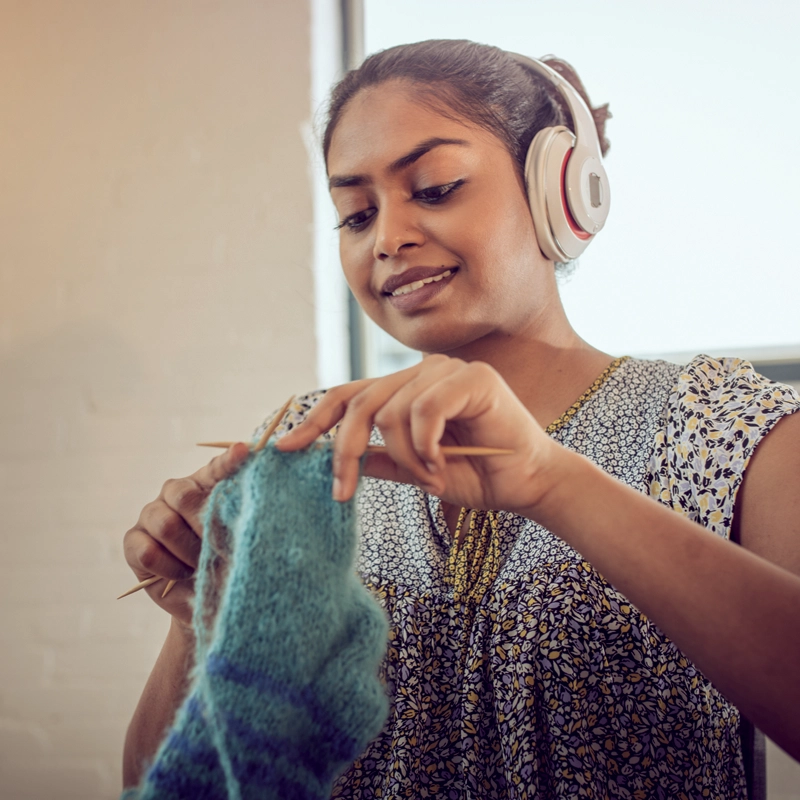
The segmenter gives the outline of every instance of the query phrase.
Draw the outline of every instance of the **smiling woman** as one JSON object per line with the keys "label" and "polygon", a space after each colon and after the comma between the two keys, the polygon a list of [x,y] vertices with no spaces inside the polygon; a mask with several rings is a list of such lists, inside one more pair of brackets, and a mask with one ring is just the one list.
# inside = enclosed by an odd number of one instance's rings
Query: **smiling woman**
{"label": "smiling woman", "polygon": [[[612,356],[583,341],[569,325],[557,289],[555,257],[588,246],[608,211],[608,189],[602,164],[604,108],[592,113],[580,82],[563,61],[529,62],[494,48],[460,41],[433,41],[399,47],[372,56],[334,90],[324,144],[331,190],[339,217],[341,265],[360,306],[390,335],[425,354],[421,364],[381,379],[359,381],[299,398],[278,428],[278,450],[298,450],[321,436],[334,441],[332,498],[352,499],[361,471],[359,573],[390,617],[389,649],[383,668],[392,709],[384,730],[336,783],[333,796],[350,798],[442,796],[483,798],[747,796],[739,708],[791,752],[800,756],[800,728],[791,710],[800,702],[796,673],[800,644],[791,610],[800,599],[800,525],[795,500],[800,494],[800,401],[792,389],[766,380],[743,361],[702,356],[685,365]],[[195,540],[196,520],[177,533],[157,520],[193,519],[203,495],[247,455],[236,447],[189,481],[203,490],[187,504],[173,482],[129,534],[129,559],[135,568],[148,547],[150,571],[172,576]],[[178,618],[150,684],[148,704],[173,709],[181,695],[181,654],[187,652],[186,585],[182,600],[157,600]],[[143,713],[132,723],[128,752],[133,766],[154,747]],[[445,458],[442,445],[481,445],[513,452],[503,455]],[[364,457],[369,443],[386,445],[386,452]]]}
{"label": "smiling woman", "polygon": [[[447,352],[456,356],[479,340],[514,334],[542,315],[536,312],[557,294],[552,268],[537,247],[522,179],[502,142],[483,128],[463,120],[446,118],[439,112],[418,103],[409,81],[393,81],[361,92],[351,102],[331,138],[328,157],[333,199],[343,224],[340,251],[345,276],[360,305],[378,325],[407,346],[425,352]],[[447,273],[447,279],[417,285]]]}

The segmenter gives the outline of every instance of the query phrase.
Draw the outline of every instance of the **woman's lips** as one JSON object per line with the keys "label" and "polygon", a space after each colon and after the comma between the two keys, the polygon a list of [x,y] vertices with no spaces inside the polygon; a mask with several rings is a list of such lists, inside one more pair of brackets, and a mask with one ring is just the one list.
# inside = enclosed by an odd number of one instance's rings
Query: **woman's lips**
{"label": "woman's lips", "polygon": [[384,283],[381,288],[381,293],[390,295],[402,287],[406,285],[436,277],[449,270],[456,270],[458,267],[442,265],[434,267],[420,266],[410,268],[401,273],[389,277]]}
{"label": "woman's lips", "polygon": [[438,275],[404,284],[390,294],[395,297],[407,294],[413,291],[417,290],[430,283],[437,282],[452,275],[452,270],[448,269]]}
{"label": "woman's lips", "polygon": [[[386,298],[391,305],[398,310],[407,311],[413,310],[423,305],[442,291],[453,280],[458,268],[447,268],[429,277],[419,278],[410,282],[406,282],[394,289],[391,293],[385,294]],[[411,276],[411,271],[402,277]]]}

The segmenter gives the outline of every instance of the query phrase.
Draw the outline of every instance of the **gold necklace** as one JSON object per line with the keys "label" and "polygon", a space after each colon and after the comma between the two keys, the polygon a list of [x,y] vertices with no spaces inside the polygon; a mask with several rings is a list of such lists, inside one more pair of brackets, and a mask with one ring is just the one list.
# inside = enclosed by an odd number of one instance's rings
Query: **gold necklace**
{"label": "gold necklace", "polygon": [[567,423],[580,409],[601,387],[607,380],[618,368],[621,364],[630,359],[630,356],[624,356],[616,359],[609,364],[607,368],[603,371],[589,388],[558,418],[549,425],[544,431],[550,435],[566,425]]}

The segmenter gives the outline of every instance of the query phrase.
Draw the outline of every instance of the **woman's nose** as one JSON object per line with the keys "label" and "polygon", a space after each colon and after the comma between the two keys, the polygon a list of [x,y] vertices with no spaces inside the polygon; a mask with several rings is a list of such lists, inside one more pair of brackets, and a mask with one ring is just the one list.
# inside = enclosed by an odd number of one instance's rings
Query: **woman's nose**
{"label": "woman's nose", "polygon": [[403,249],[423,245],[425,237],[416,220],[412,209],[400,207],[389,207],[385,206],[376,213],[375,236],[374,249],[373,253],[376,260],[383,260],[398,255]]}

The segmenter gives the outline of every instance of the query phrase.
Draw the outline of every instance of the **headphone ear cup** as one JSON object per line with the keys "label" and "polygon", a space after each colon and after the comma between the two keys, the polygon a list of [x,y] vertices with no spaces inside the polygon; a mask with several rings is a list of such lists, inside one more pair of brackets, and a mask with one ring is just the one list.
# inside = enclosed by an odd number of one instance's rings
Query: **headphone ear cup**
{"label": "headphone ear cup", "polygon": [[543,253],[550,260],[564,262],[578,257],[586,248],[593,236],[582,230],[572,217],[566,196],[565,179],[566,167],[575,142],[575,136],[564,126],[556,126],[543,129],[537,133],[530,145],[526,158],[525,171],[528,198],[538,242]]}
{"label": "headphone ear cup", "polygon": [[549,223],[547,210],[546,199],[545,163],[548,150],[556,131],[552,126],[541,130],[537,133],[530,145],[527,153],[525,167],[525,178],[528,199],[539,247],[547,258],[554,261],[567,261],[555,240]]}

